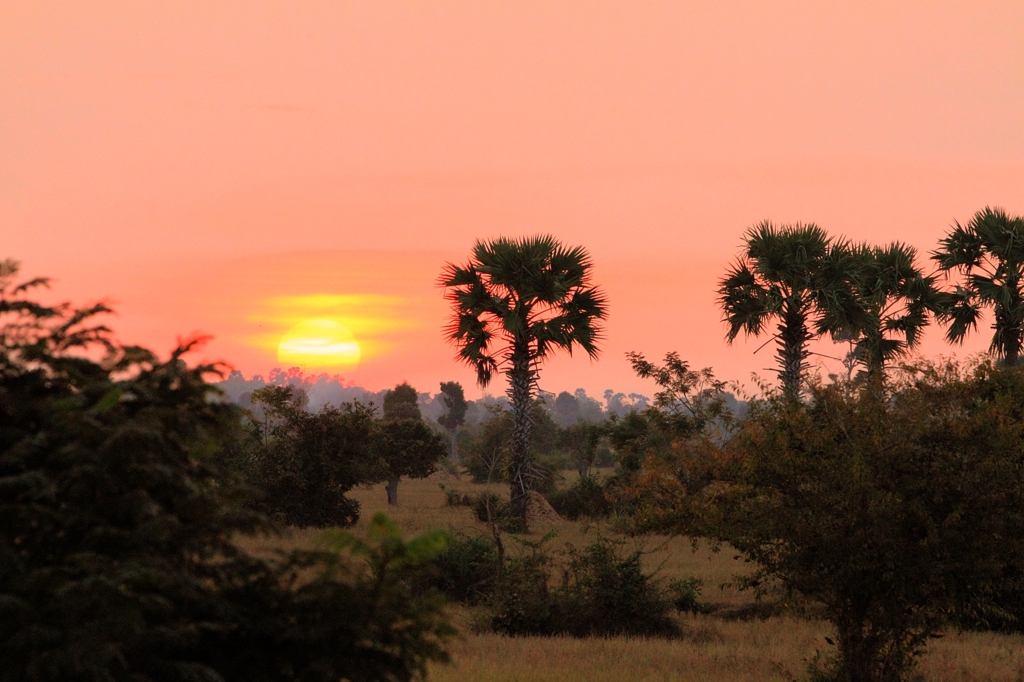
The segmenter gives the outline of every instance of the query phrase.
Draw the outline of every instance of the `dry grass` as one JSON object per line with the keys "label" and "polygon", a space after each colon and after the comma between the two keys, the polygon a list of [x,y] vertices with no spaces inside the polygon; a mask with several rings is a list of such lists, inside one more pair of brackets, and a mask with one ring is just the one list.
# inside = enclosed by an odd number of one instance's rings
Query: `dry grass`
{"label": "dry grass", "polygon": [[[453,665],[432,667],[431,678],[437,682],[544,682],[700,680],[791,680],[801,677],[814,653],[830,649],[824,639],[830,632],[826,623],[785,613],[766,618],[736,619],[736,614],[759,610],[752,594],[721,586],[749,568],[727,548],[717,553],[700,544],[696,552],[685,538],[651,537],[637,540],[621,537],[609,523],[561,521],[534,528],[528,539],[537,540],[550,530],[556,534],[546,547],[555,552],[567,542],[580,546],[602,536],[616,538],[645,551],[645,566],[666,578],[698,576],[705,582],[702,601],[718,607],[711,615],[681,617],[684,636],[676,641],[631,639],[509,638],[487,633],[473,633],[485,616],[479,611],[455,607],[452,616],[465,634],[451,645]],[[981,633],[951,633],[931,645],[920,662],[924,679],[944,682],[1024,682],[1024,637]],[[467,507],[446,507],[444,489],[474,494],[486,487],[436,475],[429,480],[401,482],[399,508],[387,508],[383,485],[355,490],[351,495],[361,503],[362,517],[356,531],[363,531],[376,511],[385,511],[408,536],[440,527],[470,533],[487,532]],[[279,547],[306,545],[316,537],[317,531],[295,531],[288,537],[257,543]],[[505,492],[501,486],[489,486],[497,492]]]}

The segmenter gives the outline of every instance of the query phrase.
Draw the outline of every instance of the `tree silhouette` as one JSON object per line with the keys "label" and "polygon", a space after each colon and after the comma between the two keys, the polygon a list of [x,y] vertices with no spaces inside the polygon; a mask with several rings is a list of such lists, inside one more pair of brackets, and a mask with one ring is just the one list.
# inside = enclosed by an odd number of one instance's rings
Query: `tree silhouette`
{"label": "tree silhouette", "polygon": [[578,345],[592,358],[597,358],[601,332],[598,322],[606,317],[606,301],[602,292],[591,284],[591,259],[583,247],[566,247],[551,236],[504,238],[476,243],[470,260],[464,267],[448,263],[438,280],[452,306],[452,318],[445,335],[458,347],[458,358],[475,369],[480,387],[486,387],[498,370],[508,378],[513,420],[510,475],[510,501],[513,515],[526,520],[526,493],[530,487],[531,472],[529,454],[531,418],[530,411],[536,393],[539,365],[554,350],[561,349],[570,353]]}
{"label": "tree silhouette", "polygon": [[447,660],[442,644],[453,633],[436,595],[411,589],[412,578],[446,543],[446,532],[429,533],[405,542],[385,517],[374,518],[368,544],[340,530],[324,549],[249,553],[245,537],[273,532],[276,526],[250,508],[245,486],[220,465],[222,448],[239,437],[242,412],[205,379],[219,370],[213,365],[188,366],[184,357],[195,341],[178,348],[165,363],[143,348],[119,346],[94,316],[107,308],[41,304],[27,297],[44,279],[16,284],[17,263],[0,260],[0,680],[160,680],[164,682],[231,680],[410,680],[424,677],[427,662]]}
{"label": "tree silhouette", "polygon": [[855,357],[863,366],[869,382],[883,380],[885,364],[906,354],[919,344],[921,331],[928,325],[930,316],[942,311],[944,296],[935,288],[935,277],[923,275],[915,263],[916,249],[900,242],[894,242],[885,247],[861,245],[853,249],[856,265],[852,270],[854,286],[861,309],[859,327],[853,330],[856,334]]}
{"label": "tree silhouette", "polygon": [[465,417],[468,407],[463,388],[459,382],[440,382],[440,389],[443,396],[443,401],[447,409],[446,413],[438,418],[438,422],[448,432],[450,441],[450,456],[452,460],[458,460],[456,432],[465,421]]}
{"label": "tree silhouette", "polygon": [[859,309],[848,278],[855,262],[846,242],[834,242],[823,229],[813,224],[775,226],[766,220],[746,232],[744,253],[720,282],[718,299],[729,327],[726,338],[730,344],[742,330],[749,335],[760,336],[769,320],[779,320],[775,337],[777,343],[778,375],[786,393],[795,398],[799,392],[801,377],[809,352],[807,342],[825,333],[848,329],[857,319]]}
{"label": "tree silhouette", "polygon": [[445,449],[442,439],[423,421],[418,404],[418,393],[406,381],[385,394],[383,402],[383,420],[380,426],[380,449],[387,472],[386,494],[389,505],[398,505],[398,486],[402,476],[421,478],[428,476],[435,471],[437,462],[445,456]]}
{"label": "tree silhouette", "polygon": [[987,207],[976,213],[965,227],[956,222],[954,229],[943,239],[932,257],[946,274],[957,272],[963,276],[963,282],[955,287],[942,318],[948,325],[946,337],[951,343],[962,343],[968,332],[975,329],[983,307],[991,307],[995,313],[994,332],[990,348],[1008,366],[1017,366],[1024,341],[1024,217],[1008,215],[1003,209]]}

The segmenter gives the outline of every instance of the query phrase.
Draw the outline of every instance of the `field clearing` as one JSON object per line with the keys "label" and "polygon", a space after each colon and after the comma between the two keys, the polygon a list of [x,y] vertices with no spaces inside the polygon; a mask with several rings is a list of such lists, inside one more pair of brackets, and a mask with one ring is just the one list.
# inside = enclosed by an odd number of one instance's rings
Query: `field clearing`
{"label": "field clearing", "polygon": [[[686,538],[651,537],[634,539],[622,536],[608,523],[558,521],[535,525],[527,539],[535,542],[551,530],[556,534],[544,547],[555,554],[568,543],[581,547],[601,537],[618,538],[628,550],[635,547],[644,551],[644,565],[666,579],[695,576],[705,581],[701,602],[716,607],[712,614],[679,617],[684,634],[678,641],[623,638],[510,638],[480,631],[484,612],[455,606],[451,614],[462,635],[450,644],[453,665],[431,667],[430,679],[440,682],[617,682],[713,680],[747,681],[774,680],[786,682],[801,677],[816,651],[828,651],[829,625],[819,620],[800,617],[779,605],[759,605],[750,592],[741,592],[726,585],[749,568],[727,548],[715,553],[702,543],[695,552]],[[399,489],[400,506],[388,509],[383,485],[353,490],[351,496],[360,502],[363,514],[355,532],[363,532],[374,514],[383,510],[399,525],[406,537],[439,527],[469,534],[488,532],[467,507],[450,507],[445,504],[445,489],[473,494],[489,488],[506,495],[504,486],[484,486],[437,475],[422,481],[403,480]],[[931,644],[920,662],[924,679],[945,682],[1024,682],[1024,636],[952,632]],[[273,542],[277,547],[309,544],[320,531],[298,530]],[[516,543],[505,535],[505,546],[515,553]],[[737,617],[762,612],[764,617]]]}

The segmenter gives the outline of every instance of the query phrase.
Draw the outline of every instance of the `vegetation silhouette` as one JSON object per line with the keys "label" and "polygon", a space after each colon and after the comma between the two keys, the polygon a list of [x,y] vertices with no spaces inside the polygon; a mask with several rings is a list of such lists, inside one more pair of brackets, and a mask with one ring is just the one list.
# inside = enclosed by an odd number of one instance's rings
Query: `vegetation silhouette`
{"label": "vegetation silhouette", "polygon": [[452,306],[452,318],[444,333],[458,348],[458,358],[476,370],[480,387],[486,387],[497,370],[506,373],[513,423],[509,479],[511,512],[526,522],[526,494],[535,475],[530,466],[530,411],[536,395],[539,366],[556,348],[570,352],[577,346],[596,359],[601,332],[599,321],[605,319],[607,307],[603,292],[591,284],[591,259],[583,247],[566,247],[549,235],[517,239],[507,238],[476,242],[471,258],[463,267],[449,263],[438,280]]}
{"label": "vegetation silhouette", "polygon": [[438,417],[438,423],[449,433],[450,457],[453,462],[458,460],[457,441],[457,431],[465,422],[468,406],[462,385],[458,382],[440,382],[440,388],[445,408],[445,413]]}
{"label": "vegetation silhouette", "polygon": [[1024,217],[1008,215],[1003,209],[987,207],[976,213],[966,225],[955,224],[954,229],[943,239],[932,257],[946,274],[959,273],[963,278],[956,285],[942,319],[948,324],[946,337],[950,343],[962,343],[968,333],[976,328],[983,307],[992,307],[995,317],[991,350],[1008,366],[1018,365],[1024,338]]}
{"label": "vegetation silhouette", "polygon": [[423,421],[418,404],[418,394],[406,381],[385,394],[383,406],[383,419],[379,426],[379,450],[386,472],[386,492],[388,504],[392,506],[398,505],[398,486],[402,477],[423,478],[434,472],[438,463],[448,453],[442,437]]}
{"label": "vegetation silhouette", "polygon": [[35,302],[27,294],[47,280],[16,283],[17,263],[0,262],[0,680],[134,680],[187,681],[410,680],[425,673],[427,661],[447,661],[444,643],[453,633],[436,592],[412,592],[412,576],[447,544],[446,533],[430,533],[405,542],[385,518],[375,519],[367,543],[342,532],[320,549],[249,553],[238,542],[255,533],[275,533],[276,527],[247,504],[248,490],[220,464],[219,451],[242,432],[240,411],[205,380],[219,369],[211,365],[188,366],[183,358],[198,342],[184,343],[165,363],[143,348],[117,345],[95,316],[108,311],[102,304],[83,309]]}
{"label": "vegetation silhouette", "polygon": [[743,254],[720,281],[718,296],[728,328],[726,339],[731,344],[742,330],[749,335],[760,336],[771,319],[778,320],[777,331],[772,337],[776,341],[779,379],[787,394],[793,399],[799,394],[801,379],[809,353],[808,342],[826,333],[846,330],[856,321],[859,311],[849,278],[855,263],[846,241],[836,242],[821,228],[813,224],[776,226],[766,221],[748,229]]}

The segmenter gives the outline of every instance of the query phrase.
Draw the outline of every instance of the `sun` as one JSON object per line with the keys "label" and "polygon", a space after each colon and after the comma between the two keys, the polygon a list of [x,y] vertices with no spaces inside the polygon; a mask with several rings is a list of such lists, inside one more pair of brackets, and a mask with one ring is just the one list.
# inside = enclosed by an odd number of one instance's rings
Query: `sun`
{"label": "sun", "polygon": [[353,369],[359,364],[361,353],[359,344],[350,331],[343,325],[333,320],[325,319],[310,319],[301,322],[290,329],[280,340],[277,352],[278,361],[285,366],[299,366],[305,369]]}

